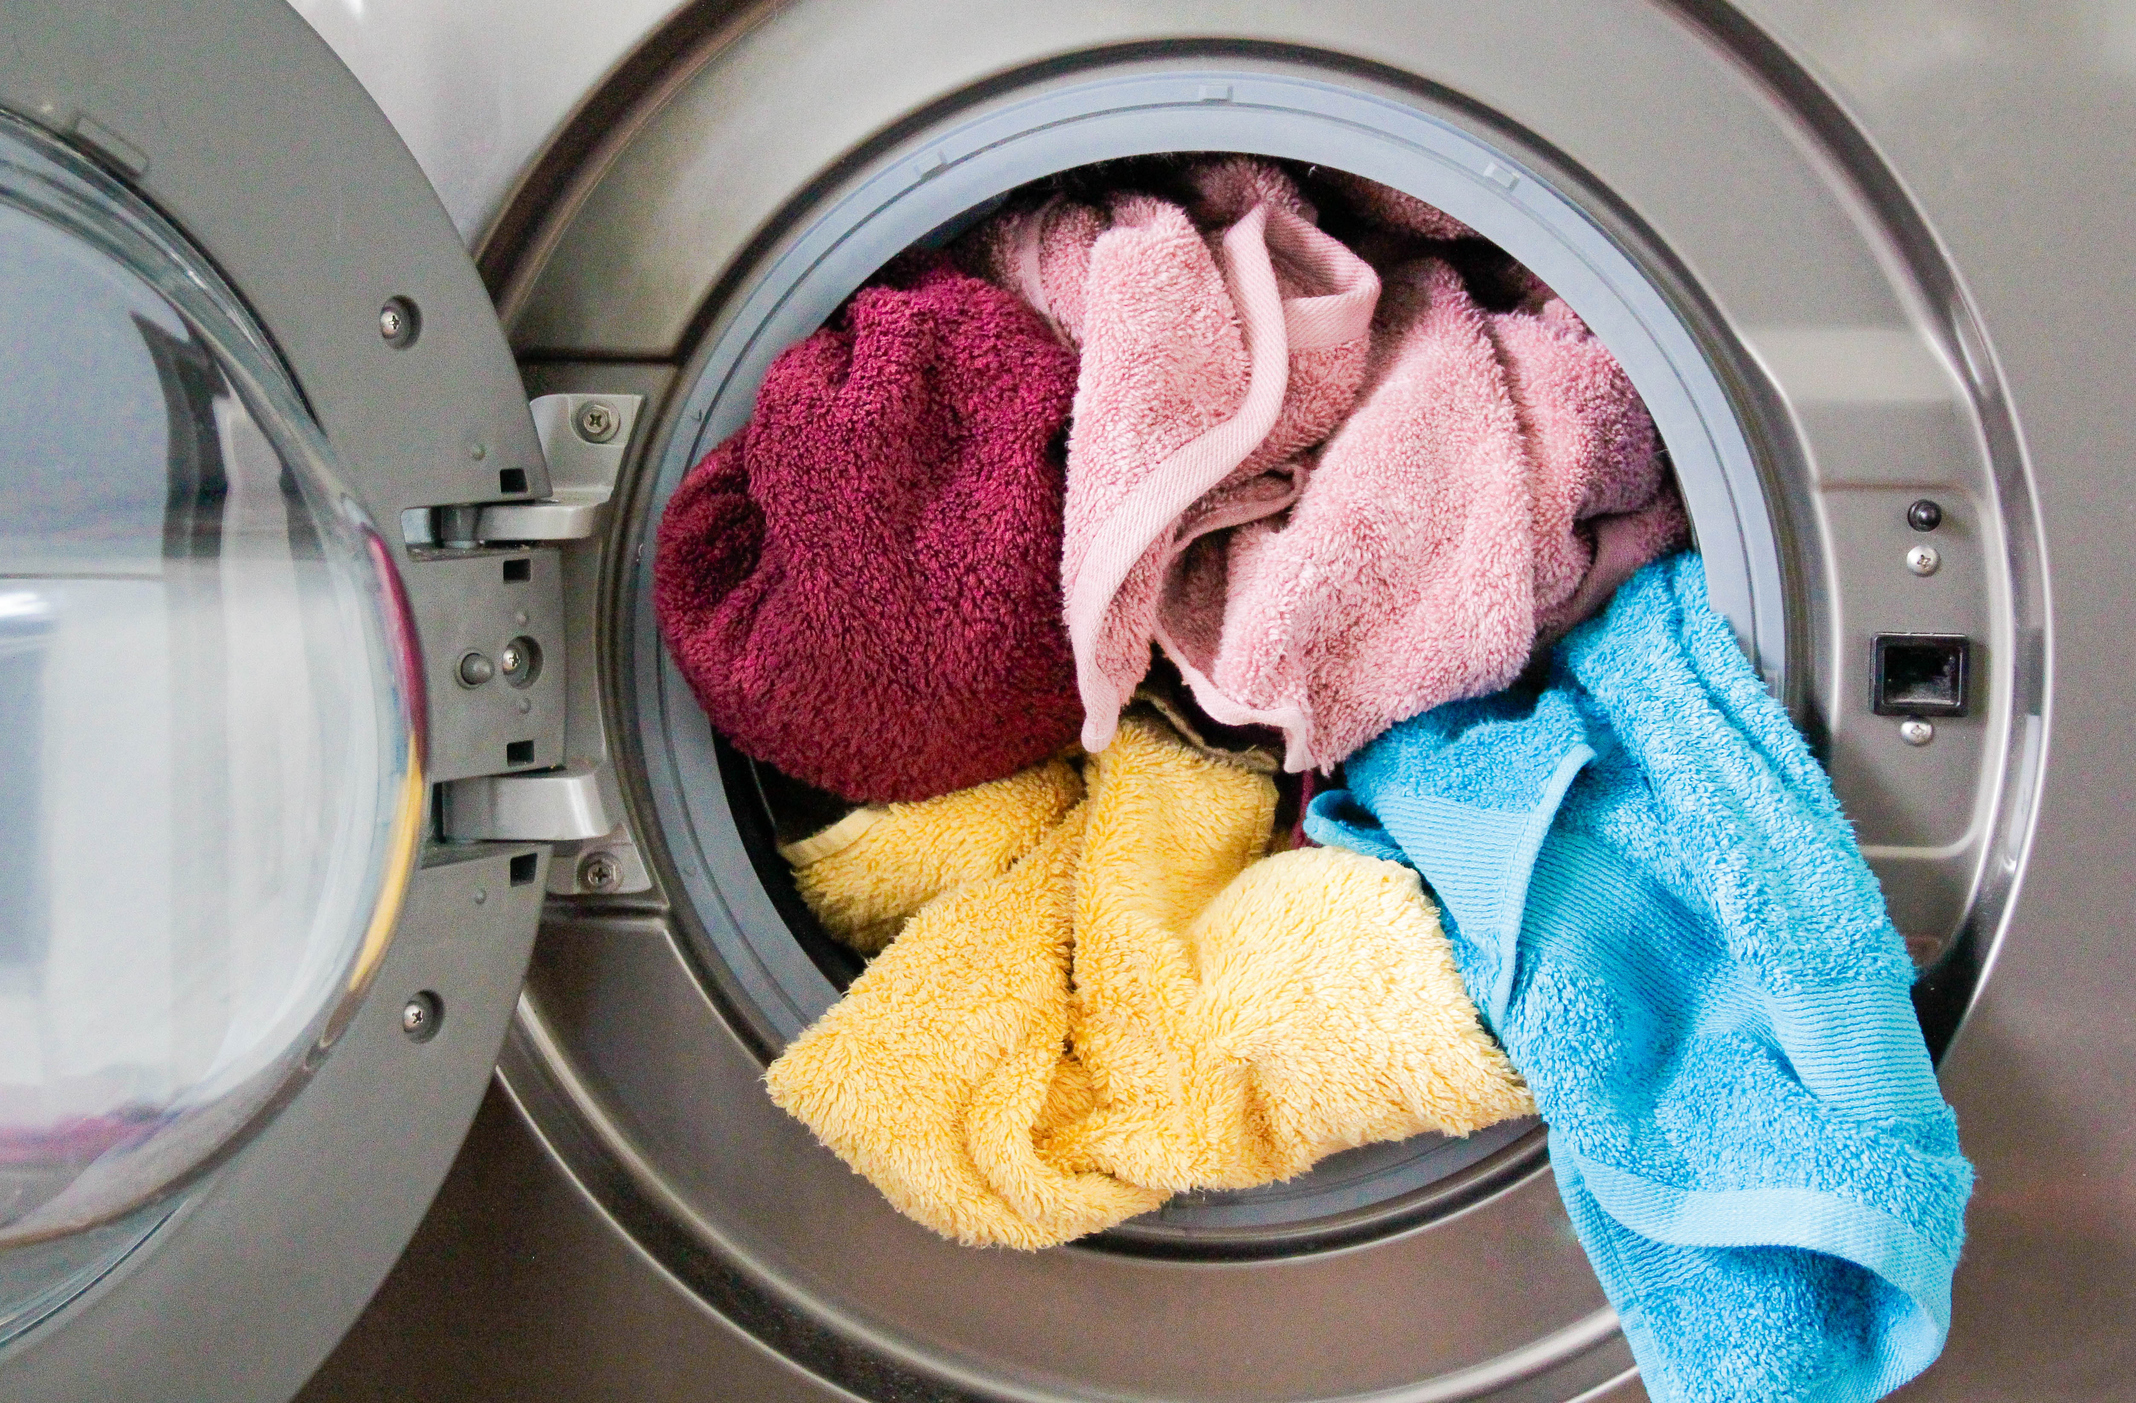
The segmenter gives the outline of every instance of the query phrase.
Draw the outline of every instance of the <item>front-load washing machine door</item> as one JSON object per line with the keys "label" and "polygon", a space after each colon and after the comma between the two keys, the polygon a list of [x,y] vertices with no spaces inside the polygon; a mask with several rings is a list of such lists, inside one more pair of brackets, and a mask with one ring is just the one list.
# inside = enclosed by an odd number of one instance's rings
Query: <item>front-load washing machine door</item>
{"label": "front-load washing machine door", "polygon": [[436,798],[454,787],[494,802],[521,779],[550,794],[564,753],[556,549],[488,543],[550,485],[532,415],[484,290],[417,167],[354,80],[282,0],[10,4],[0,12],[0,555],[0,1395],[12,1399],[285,1399],[367,1300],[426,1208],[474,1114],[518,990],[538,917],[548,849],[492,818],[480,841],[452,842]]}

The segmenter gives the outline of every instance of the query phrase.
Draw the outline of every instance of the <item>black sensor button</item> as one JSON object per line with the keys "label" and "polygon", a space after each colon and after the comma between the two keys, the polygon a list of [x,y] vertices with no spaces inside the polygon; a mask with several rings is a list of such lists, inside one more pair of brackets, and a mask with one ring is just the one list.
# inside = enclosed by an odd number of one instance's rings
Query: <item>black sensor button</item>
{"label": "black sensor button", "polygon": [[1969,711],[1970,638],[1964,635],[1910,634],[1879,634],[1873,639],[1872,708],[1877,715],[1924,716],[1965,716]]}

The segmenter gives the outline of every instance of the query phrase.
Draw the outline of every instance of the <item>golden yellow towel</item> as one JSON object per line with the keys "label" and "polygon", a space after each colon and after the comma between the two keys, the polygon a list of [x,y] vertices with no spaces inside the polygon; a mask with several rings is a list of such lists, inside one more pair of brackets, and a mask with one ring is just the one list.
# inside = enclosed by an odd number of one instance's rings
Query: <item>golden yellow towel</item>
{"label": "golden yellow towel", "polygon": [[965,884],[919,912],[832,1008],[774,1063],[766,1076],[771,1095],[908,1216],[958,1241],[1037,1248],[1094,1231],[1157,1207],[1166,1196],[1101,1175],[1063,1173],[1035,1157],[1032,1130],[1085,1109],[1088,1089],[1064,1084],[1062,1103],[1047,1114],[1070,1029],[1069,934],[1084,811],[1079,805],[1008,872]]}
{"label": "golden yellow towel", "polygon": [[1057,759],[1004,779],[928,800],[860,808],[827,829],[779,850],[793,867],[798,891],[831,935],[863,954],[872,954],[885,947],[907,918],[928,902],[971,881],[1004,873],[1047,834],[1083,795],[1083,783],[1073,764]]}
{"label": "golden yellow towel", "polygon": [[1040,1152],[1062,1167],[1102,1170],[1153,1189],[1245,1188],[1288,1177],[1339,1149],[1431,1131],[1461,1134],[1534,1109],[1522,1083],[1476,1018],[1438,921],[1414,871],[1336,849],[1306,850],[1257,859],[1268,841],[1274,794],[1266,779],[1206,759],[1155,726],[1136,726],[1097,757],[1076,907],[1074,975],[1081,1026],[1074,1051],[1102,1093],[1093,1112],[1043,1140]]}
{"label": "golden yellow towel", "polygon": [[912,1218],[965,1242],[1039,1248],[1112,1225],[1188,1188],[1244,1188],[1291,1175],[1341,1148],[1433,1130],[1459,1134],[1533,1109],[1525,1090],[1469,1005],[1433,909],[1409,869],[1341,850],[1309,850],[1266,858],[1275,794],[1265,776],[1199,754],[1156,720],[1129,717],[1111,746],[1085,764],[1091,795],[1007,873],[970,882],[925,907],[832,1009],[770,1068],[771,1094]]}

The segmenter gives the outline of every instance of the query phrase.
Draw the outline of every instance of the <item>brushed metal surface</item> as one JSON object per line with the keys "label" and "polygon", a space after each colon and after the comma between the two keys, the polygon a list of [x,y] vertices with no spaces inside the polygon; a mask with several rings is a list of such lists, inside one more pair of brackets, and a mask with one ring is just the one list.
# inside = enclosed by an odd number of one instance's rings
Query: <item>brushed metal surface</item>
{"label": "brushed metal surface", "polygon": [[[926,5],[902,21],[886,0],[817,0],[749,14],[718,30],[614,125],[580,175],[539,193],[547,213],[500,293],[509,329],[525,356],[681,358],[685,384],[706,373],[741,318],[762,317],[766,271],[809,239],[807,211],[859,195],[863,176],[953,119],[1068,80],[1106,46],[1166,40],[1148,51],[1195,62],[1200,37],[1306,46],[1340,61],[1381,63],[1494,113],[1504,140],[1531,132],[1557,154],[1558,166],[1663,250],[1715,322],[1714,347],[1760,436],[1768,500],[1789,566],[1791,697],[1816,747],[1845,753],[1834,777],[1919,955],[1944,950],[1984,891],[2000,791],[2021,767],[2009,691],[1995,681],[2027,663],[2014,638],[2031,603],[2014,595],[2001,567],[2022,545],[2001,533],[2002,512],[2030,513],[2003,481],[2017,452],[1992,391],[1971,374],[1943,287],[1913,274],[1875,199],[1793,110],[1679,13],[1648,4],[1509,6],[1491,14],[1388,11],[1375,4],[1251,6],[1053,7],[1041,13]],[[1979,501],[1982,571],[1947,571],[1936,592],[1967,594],[1966,627],[1981,634],[1993,707],[1925,751],[1896,743],[1894,722],[1868,714],[1866,638],[1911,607],[1857,532],[1841,529],[1866,499],[1860,487],[1899,484]],[[672,417],[719,409],[701,392],[670,406],[656,440],[685,455],[694,444]],[[674,469],[637,487],[654,495],[623,515],[642,522]],[[760,953],[768,986],[808,976]],[[643,544],[626,536],[615,555],[629,561]],[[1367,91],[1385,75],[1352,76]]]}
{"label": "brushed metal surface", "polygon": [[596,88],[647,34],[677,7],[676,0],[607,0],[591,6],[576,0],[290,0],[362,83],[406,142],[463,236],[472,240],[494,220],[527,167],[590,90]]}
{"label": "brushed metal surface", "polygon": [[1621,1345],[1595,1317],[1607,1308],[1579,1256],[1547,1175],[1534,1172],[1513,1188],[1435,1224],[1340,1251],[1254,1262],[1166,1260],[1077,1247],[1033,1254],[964,1250],[905,1220],[762,1095],[762,1059],[717,1013],[658,917],[613,915],[553,926],[539,956],[504,1072],[531,1117],[587,1189],[677,1276],[820,1373],[849,1378],[856,1348],[867,1351],[861,1381],[929,1396],[1237,1398],[1344,1397],[1407,1389],[1432,1398],[1431,1380],[1469,1370],[1474,1388],[1552,1375],[1570,1392],[1622,1370]]}
{"label": "brushed metal surface", "polygon": [[2136,655],[2136,620],[2126,600],[2136,573],[2136,509],[2126,466],[2136,459],[2136,416],[2127,391],[2136,363],[2126,329],[2136,308],[2128,273],[2136,222],[2127,133],[2136,129],[2136,11],[2123,4],[2064,2],[2013,7],[1980,0],[1935,0],[1883,6],[1760,0],[1750,10],[1825,83],[1896,167],[1966,280],[2024,436],[2051,564],[2053,620],[2045,779],[2022,893],[1974,1012],[1941,1068],[1978,1176],[1945,1357],[1902,1395],[1912,1403],[2022,1398],[2053,1403],[2136,1397],[2136,1062],[2136,945],[2127,936],[2136,887],[2129,809],[2136,784],[2129,660]]}
{"label": "brushed metal surface", "polygon": [[[1874,573],[1893,540],[1882,510],[1925,481],[1954,494],[1958,547],[2017,563],[1934,606],[1984,631],[2004,688],[1972,774],[1938,757],[1966,797],[1953,814],[1894,805],[1884,778],[1863,779],[1850,805],[1888,811],[1878,870],[1899,886],[1904,863],[1934,870],[1912,933],[1933,935],[1975,896],[2025,890],[2005,928],[1990,914],[1961,931],[1960,953],[1991,977],[1942,1070],[1981,1176],[1948,1353],[1905,1396],[1957,1400],[2130,1397],[2136,1296],[2136,1039],[2128,1012],[2136,959],[2122,933],[2136,885],[2126,821],[2129,531],[2136,519],[2120,481],[2136,432],[2126,398],[2130,181],[2122,143],[2136,109],[2136,28],[2122,6],[1915,2],[1879,7],[1788,0],[1745,7],[1616,4],[1519,7],[1523,42],[1490,44],[1492,18],[1405,7],[1399,23],[1367,6],[1190,10],[1182,31],[1345,37],[1352,50],[1428,74],[1562,144],[1661,235],[1756,360],[1800,456],[1773,490],[1800,560],[1813,731],[1822,719],[1842,783],[1913,762],[1868,731],[1854,647],[1919,580]],[[1532,1341],[1579,1292],[1533,1278],[1554,1209],[1540,1180],[1413,1238],[1429,1246],[1380,1275],[1370,1245],[1310,1263],[1157,1272],[1093,1303],[1070,1248],[1005,1288],[988,1257],[933,1245],[762,1107],[755,1059],[653,907],[551,922],[509,1060],[519,1119],[496,1107],[416,1249],[306,1398],[325,1403],[473,1349],[465,1397],[492,1397],[488,1373],[542,1384],[541,1397],[687,1400],[762,1397],[1429,1396],[1387,1373],[1416,1332],[1504,1329],[1473,1313],[1436,1318],[1414,1303],[1416,1280],[1488,1267],[1487,1289],[1528,1300]],[[798,3],[723,36],[619,132],[593,177],[555,193],[548,232],[507,296],[522,344],[546,355],[680,356],[719,316],[722,271],[747,262],[798,181],[872,134],[865,93],[907,111],[948,87],[945,53],[1000,69],[1019,57],[970,13],[937,7],[959,42],[927,48],[884,4]],[[1225,1271],[1269,1282],[1244,1351],[1173,1354],[1235,1297],[1201,1287]],[[1629,1399],[1643,1395],[1606,1357],[1571,1352],[1593,1371],[1499,1379],[1501,1397]],[[1093,5],[1060,19],[1118,38],[1163,20]],[[1951,259],[1948,284],[1892,275],[1907,238]],[[1852,140],[1864,165],[1891,162],[1888,189],[1838,174]],[[1917,206],[1926,221],[1884,246],[1862,230]],[[646,240],[664,221],[699,253],[666,263]],[[944,1325],[977,1293],[993,1331],[982,1338]],[[2035,532],[2054,562],[2053,631]],[[512,1373],[514,1352],[552,1363],[547,1376]],[[736,113],[759,97],[792,121]],[[1495,1211],[1508,1231],[1463,1236]],[[551,1335],[584,1342],[564,1360]]]}
{"label": "brushed metal surface", "polygon": [[702,1305],[645,1257],[615,1223],[562,1175],[508,1096],[493,1086],[422,1232],[357,1325],[299,1396],[304,1403],[405,1403],[412,1395],[458,1403],[532,1403],[536,1400],[639,1403],[679,1396],[764,1403],[819,1403],[841,1397]]}

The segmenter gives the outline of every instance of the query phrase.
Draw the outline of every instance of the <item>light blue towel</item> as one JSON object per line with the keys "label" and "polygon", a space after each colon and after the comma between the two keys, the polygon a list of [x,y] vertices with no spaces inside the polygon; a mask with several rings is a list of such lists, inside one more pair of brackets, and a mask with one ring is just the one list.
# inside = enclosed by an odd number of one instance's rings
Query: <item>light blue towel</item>
{"label": "light blue towel", "polygon": [[1708,602],[1700,560],[1684,555],[1652,564],[1621,589],[1610,609],[1559,644],[1547,689],[1446,705],[1395,727],[1348,762],[1349,787],[1316,798],[1306,827],[1314,839],[1415,865],[1444,905],[1467,987],[1530,1085],[1550,1131],[1551,1159],[1565,1203],[1657,1400],[1872,1400],[1912,1378],[1941,1351],[1971,1178],[1908,1000],[1913,968],[1825,777]]}

